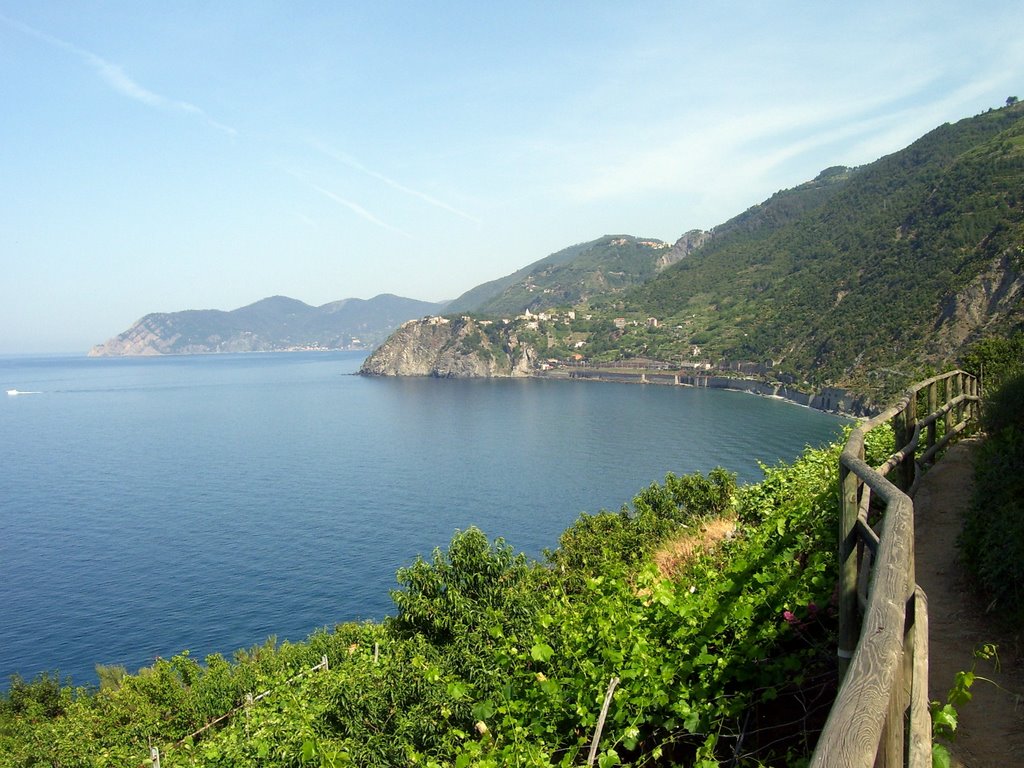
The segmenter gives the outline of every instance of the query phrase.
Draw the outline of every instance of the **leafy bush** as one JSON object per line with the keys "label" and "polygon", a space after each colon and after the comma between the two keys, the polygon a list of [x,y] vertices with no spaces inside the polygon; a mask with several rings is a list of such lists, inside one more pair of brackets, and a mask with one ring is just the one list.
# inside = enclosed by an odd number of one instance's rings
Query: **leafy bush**
{"label": "leafy bush", "polygon": [[1019,332],[1007,337],[996,336],[983,339],[973,344],[963,357],[962,364],[965,370],[981,378],[987,396],[998,393],[1005,383],[1024,374],[1024,332]]}
{"label": "leafy bush", "polygon": [[431,563],[419,558],[411,567],[398,569],[397,578],[402,588],[391,593],[399,611],[393,625],[400,634],[421,634],[436,645],[444,645],[470,634],[475,635],[496,625],[513,630],[530,621],[535,600],[531,580],[531,568],[523,554],[515,555],[511,546],[499,538],[492,545],[480,529],[473,527],[455,534],[447,551],[435,549]]}
{"label": "leafy bush", "polygon": [[611,572],[632,573],[649,558],[654,548],[679,526],[704,517],[721,515],[731,507],[736,488],[735,475],[717,467],[706,476],[698,472],[683,476],[667,473],[664,484],[654,483],[634,497],[632,507],[625,506],[617,513],[603,511],[596,515],[582,514],[573,525],[561,535],[558,550],[546,552],[549,564],[562,579],[562,588],[571,592],[578,591],[587,579]]}
{"label": "leafy bush", "polygon": [[686,523],[701,516],[717,516],[726,512],[730,506],[736,487],[735,475],[719,467],[713,470],[706,478],[699,473],[679,477],[671,473],[666,476],[664,485],[653,484],[634,499],[634,505],[638,512],[649,510],[659,516],[676,523]]}
{"label": "leafy bush", "polygon": [[1002,388],[987,400],[983,413],[983,422],[987,435],[976,456],[974,497],[966,516],[960,544],[966,567],[1003,617],[1010,623],[1018,625],[1024,622],[1024,375],[1007,381]]}
{"label": "leafy bush", "polygon": [[63,714],[68,699],[64,694],[59,674],[42,673],[28,683],[19,675],[12,676],[10,689],[6,698],[4,709],[15,715],[33,717],[52,718]]}
{"label": "leafy bush", "polygon": [[1024,373],[1014,378],[1007,379],[1001,388],[985,400],[982,416],[983,427],[989,435],[996,435],[1008,429],[1024,433]]}

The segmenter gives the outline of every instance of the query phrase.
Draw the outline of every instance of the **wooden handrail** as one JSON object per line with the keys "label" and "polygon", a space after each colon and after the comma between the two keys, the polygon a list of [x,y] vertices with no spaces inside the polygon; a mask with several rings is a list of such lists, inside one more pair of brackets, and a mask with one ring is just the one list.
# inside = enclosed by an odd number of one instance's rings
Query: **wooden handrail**
{"label": "wooden handrail", "polygon": [[[852,430],[839,461],[841,511],[839,533],[839,626],[838,649],[840,688],[810,763],[815,768],[838,766],[931,768],[931,725],[928,704],[927,598],[916,582],[914,560],[914,507],[912,499],[924,467],[977,417],[980,394],[977,378],[958,369],[912,385],[895,405]],[[892,423],[896,437],[896,450],[877,468],[865,462],[865,436],[883,423]],[[863,612],[858,611],[858,584],[866,583],[870,567],[871,577]],[[877,532],[867,523],[868,507],[880,508],[881,518]],[[918,420],[919,404],[929,412]],[[943,385],[943,402],[939,404],[939,384]],[[945,435],[938,437],[940,419]]]}

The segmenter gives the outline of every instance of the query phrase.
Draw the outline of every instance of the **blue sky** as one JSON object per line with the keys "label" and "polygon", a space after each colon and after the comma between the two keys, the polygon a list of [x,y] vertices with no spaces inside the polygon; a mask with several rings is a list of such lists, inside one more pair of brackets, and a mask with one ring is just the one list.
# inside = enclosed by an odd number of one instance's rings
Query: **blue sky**
{"label": "blue sky", "polygon": [[432,301],[447,299],[571,244],[613,232],[673,240],[689,228],[708,228],[834,164],[859,165],[901,148],[932,128],[1024,96],[1024,2],[799,3],[591,2],[137,2],[0,0],[0,353],[87,351],[149,312],[204,308],[230,309],[279,293],[313,304],[387,292]]}

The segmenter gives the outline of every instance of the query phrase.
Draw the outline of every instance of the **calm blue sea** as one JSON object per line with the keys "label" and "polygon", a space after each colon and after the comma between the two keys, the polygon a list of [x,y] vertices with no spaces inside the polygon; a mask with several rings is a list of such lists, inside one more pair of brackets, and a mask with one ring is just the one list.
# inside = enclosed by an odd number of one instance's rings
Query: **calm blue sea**
{"label": "calm blue sea", "polygon": [[131,670],[186,649],[198,657],[262,643],[268,636],[301,641],[318,627],[388,615],[396,568],[449,543],[453,531],[475,525],[536,557],[582,512],[617,508],[667,472],[685,473],[725,466],[749,482],[760,478],[757,460],[773,464],[837,437],[843,421],[834,416],[743,394],[693,389],[542,380],[369,379],[355,376],[361,353],[292,353],[126,359],[0,357],[0,387],[38,393],[0,397],[0,677],[5,688],[8,676],[58,670],[80,684],[95,683],[94,664],[124,664]]}

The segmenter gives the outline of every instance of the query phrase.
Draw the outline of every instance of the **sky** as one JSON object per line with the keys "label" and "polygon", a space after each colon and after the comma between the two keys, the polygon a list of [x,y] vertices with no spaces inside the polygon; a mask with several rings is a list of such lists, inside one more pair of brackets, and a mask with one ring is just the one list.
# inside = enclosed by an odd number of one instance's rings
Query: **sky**
{"label": "sky", "polygon": [[572,244],[614,233],[673,240],[692,228],[707,229],[832,165],[862,165],[897,150],[944,122],[973,116],[1024,92],[1024,2],[799,2],[494,2],[200,1],[0,0],[0,354],[85,352],[151,312],[236,308],[276,294],[313,304],[390,293],[428,301],[444,301]]}

